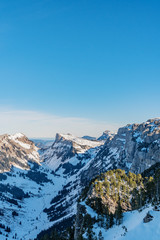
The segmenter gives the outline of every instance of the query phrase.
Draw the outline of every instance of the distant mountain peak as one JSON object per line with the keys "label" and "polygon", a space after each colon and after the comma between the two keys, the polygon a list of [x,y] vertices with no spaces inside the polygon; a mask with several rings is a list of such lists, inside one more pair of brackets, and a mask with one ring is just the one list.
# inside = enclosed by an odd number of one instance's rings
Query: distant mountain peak
{"label": "distant mountain peak", "polygon": [[112,132],[108,130],[105,130],[101,136],[96,140],[100,141],[104,141],[114,136],[115,134]]}

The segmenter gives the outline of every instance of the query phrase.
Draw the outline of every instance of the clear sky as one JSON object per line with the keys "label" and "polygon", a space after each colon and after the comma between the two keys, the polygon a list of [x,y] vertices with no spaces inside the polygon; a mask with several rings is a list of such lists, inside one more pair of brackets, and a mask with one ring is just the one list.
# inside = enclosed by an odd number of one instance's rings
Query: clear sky
{"label": "clear sky", "polygon": [[154,0],[66,0],[0,0],[0,133],[24,132],[28,137],[53,137],[56,132],[70,132],[77,135],[89,134],[97,136],[102,131],[108,128],[115,130],[119,126],[134,122],[141,122],[154,117],[160,117],[160,0]]}

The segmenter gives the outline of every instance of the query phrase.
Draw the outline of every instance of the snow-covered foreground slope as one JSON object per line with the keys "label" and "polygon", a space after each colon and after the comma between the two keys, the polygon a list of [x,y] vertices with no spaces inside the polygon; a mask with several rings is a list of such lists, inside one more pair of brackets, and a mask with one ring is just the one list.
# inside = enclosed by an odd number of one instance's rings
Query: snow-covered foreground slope
{"label": "snow-covered foreground slope", "polygon": [[[123,223],[120,225],[115,225],[111,228],[107,230],[106,230],[102,227],[100,227],[96,224],[94,225],[93,230],[94,231],[96,236],[98,236],[99,232],[101,231],[104,238],[104,240],[136,240],[134,239],[141,240],[159,240],[160,238],[160,213],[159,211],[155,211],[153,206],[149,205],[144,208],[140,211],[136,210],[131,212],[128,212],[124,213]],[[145,223],[144,222],[143,220],[146,216],[148,212],[153,216],[153,220],[149,222]],[[97,215],[91,208],[87,206],[87,213],[88,213],[93,217],[97,217]]]}

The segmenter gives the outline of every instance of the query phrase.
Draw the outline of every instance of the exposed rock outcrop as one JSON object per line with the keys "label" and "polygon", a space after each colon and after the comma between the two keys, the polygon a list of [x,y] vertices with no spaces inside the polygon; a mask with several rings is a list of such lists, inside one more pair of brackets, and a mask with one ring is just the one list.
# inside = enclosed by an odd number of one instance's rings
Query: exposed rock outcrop
{"label": "exposed rock outcrop", "polygon": [[143,222],[146,223],[147,223],[153,220],[153,216],[148,212],[146,216],[144,217]]}

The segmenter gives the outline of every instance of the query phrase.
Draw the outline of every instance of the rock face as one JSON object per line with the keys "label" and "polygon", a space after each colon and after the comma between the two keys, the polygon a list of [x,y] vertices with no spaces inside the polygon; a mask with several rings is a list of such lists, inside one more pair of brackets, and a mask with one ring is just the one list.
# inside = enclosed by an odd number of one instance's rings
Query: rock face
{"label": "rock face", "polygon": [[131,171],[135,173],[141,173],[152,165],[160,161],[160,119],[152,119],[140,124],[127,125],[126,127],[119,129],[117,134],[110,142],[107,147],[109,150],[109,154],[108,158],[114,158],[115,162],[113,163],[119,168],[123,168]]}
{"label": "rock face", "polygon": [[38,149],[34,144],[33,142],[29,140],[26,136],[20,133],[13,135],[9,135],[5,134],[0,136],[0,172],[9,171],[11,168],[13,166],[24,169],[29,169],[28,161],[36,162],[36,163],[40,164],[40,162],[39,155],[37,151]]}
{"label": "rock face", "polygon": [[153,216],[148,212],[146,216],[144,217],[143,222],[146,223],[147,223],[153,220]]}
{"label": "rock face", "polygon": [[136,173],[141,173],[152,165],[160,161],[160,119],[151,119],[141,124],[131,124],[119,129],[117,133],[112,137],[107,139],[103,147],[97,154],[95,158],[92,162],[90,167],[90,171],[85,172],[82,174],[82,178],[86,185],[87,178],[92,179],[96,175],[109,169],[119,168]]}

